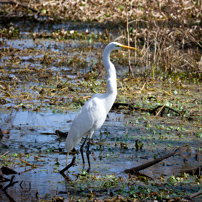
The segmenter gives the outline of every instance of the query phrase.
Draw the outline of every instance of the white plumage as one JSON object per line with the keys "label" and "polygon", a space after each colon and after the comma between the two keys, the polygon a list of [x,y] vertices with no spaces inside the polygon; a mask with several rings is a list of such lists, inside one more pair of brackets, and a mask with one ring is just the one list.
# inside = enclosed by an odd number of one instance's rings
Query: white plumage
{"label": "white plumage", "polygon": [[[110,62],[110,55],[111,51],[122,48],[135,50],[135,48],[130,47],[122,45],[116,42],[113,42],[108,44],[104,50],[103,57],[103,62],[106,69],[108,73],[107,82],[107,92],[104,94],[96,94],[92,96],[90,100],[88,100],[78,113],[74,119],[72,124],[68,135],[66,139],[65,147],[67,151],[67,163],[68,161],[69,152],[78,145],[82,138],[84,136],[89,139],[88,145],[89,144],[94,132],[100,128],[103,124],[105,120],[107,115],[111,108],[115,100],[117,95],[117,91],[116,72],[114,65]],[[90,163],[88,155],[89,169],[90,171]],[[84,164],[83,153],[82,155],[83,162]]]}

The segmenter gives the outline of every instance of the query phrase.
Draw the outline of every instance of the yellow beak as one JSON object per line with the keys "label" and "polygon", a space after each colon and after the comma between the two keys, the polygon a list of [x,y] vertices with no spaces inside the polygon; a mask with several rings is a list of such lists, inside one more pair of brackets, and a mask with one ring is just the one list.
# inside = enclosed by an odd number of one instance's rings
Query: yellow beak
{"label": "yellow beak", "polygon": [[118,45],[124,49],[137,50],[139,49],[133,47],[122,45]]}

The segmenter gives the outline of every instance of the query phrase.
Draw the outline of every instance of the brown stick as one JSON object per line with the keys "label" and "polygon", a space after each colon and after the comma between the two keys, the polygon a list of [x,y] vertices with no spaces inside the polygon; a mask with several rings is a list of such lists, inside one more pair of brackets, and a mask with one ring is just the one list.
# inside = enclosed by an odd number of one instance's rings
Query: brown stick
{"label": "brown stick", "polygon": [[37,166],[33,164],[31,164],[21,159],[19,160],[24,163],[25,163],[25,164],[34,168],[37,168]]}
{"label": "brown stick", "polygon": [[156,114],[156,116],[158,116],[165,106],[168,102],[167,100]]}
{"label": "brown stick", "polygon": [[34,12],[38,13],[39,11],[36,10],[28,5],[25,5],[14,0],[0,0],[0,3],[4,3],[7,4],[5,3],[11,4],[15,4],[22,7],[26,8]]}
{"label": "brown stick", "polygon": [[125,173],[134,174],[138,173],[139,171],[147,168],[158,163],[163,160],[172,156],[174,156],[179,149],[178,147],[175,151],[169,154],[167,154],[164,156],[158,158],[146,163],[139,166],[128,169],[125,169],[124,171]]}

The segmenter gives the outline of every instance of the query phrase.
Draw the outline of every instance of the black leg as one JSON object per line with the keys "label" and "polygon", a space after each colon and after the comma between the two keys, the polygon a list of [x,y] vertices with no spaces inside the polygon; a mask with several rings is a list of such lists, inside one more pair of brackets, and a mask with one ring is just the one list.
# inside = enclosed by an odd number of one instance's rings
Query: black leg
{"label": "black leg", "polygon": [[83,148],[86,142],[88,136],[87,135],[83,143],[80,148],[81,156],[82,156],[83,166],[84,168],[85,162],[83,152]]}
{"label": "black leg", "polygon": [[69,169],[69,168],[75,164],[75,161],[76,157],[74,156],[72,160],[72,162],[59,172],[63,177],[65,176],[64,172]]}
{"label": "black leg", "polygon": [[89,139],[87,145],[87,149],[86,153],[89,167],[87,171],[88,172],[89,172],[91,168],[90,164],[90,160],[89,155],[90,151],[89,153],[90,143],[91,139]]}

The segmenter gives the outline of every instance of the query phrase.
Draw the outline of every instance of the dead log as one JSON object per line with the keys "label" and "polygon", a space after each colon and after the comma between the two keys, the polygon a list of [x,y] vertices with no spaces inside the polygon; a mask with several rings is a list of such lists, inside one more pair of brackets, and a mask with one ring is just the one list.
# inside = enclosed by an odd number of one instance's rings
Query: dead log
{"label": "dead log", "polygon": [[164,156],[158,158],[146,163],[139,166],[128,169],[124,169],[126,170],[122,171],[128,174],[136,174],[141,170],[143,170],[156,164],[163,160],[175,155],[176,153],[179,149],[178,147],[175,151],[169,154],[167,154]]}
{"label": "dead log", "polygon": [[[151,114],[156,115],[161,114],[161,117],[167,108],[168,111],[171,111],[180,116],[181,116],[181,113],[176,110],[164,105],[157,105],[159,106],[152,108],[154,109],[147,109],[138,107],[134,107],[134,103],[114,103],[112,107],[112,109],[117,109],[122,106],[123,107],[125,107],[131,110],[135,110],[145,112],[149,112]],[[157,110],[160,109],[160,111]]]}

